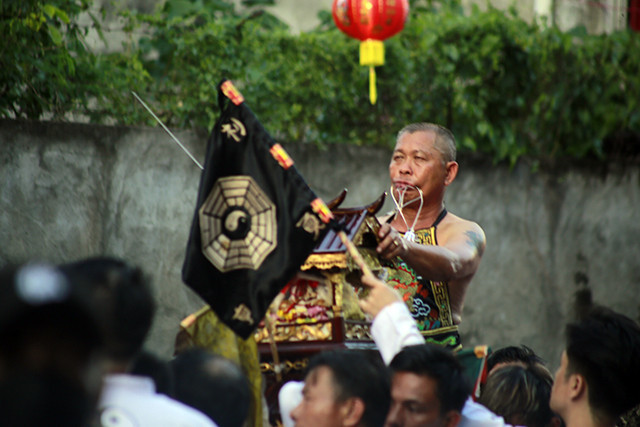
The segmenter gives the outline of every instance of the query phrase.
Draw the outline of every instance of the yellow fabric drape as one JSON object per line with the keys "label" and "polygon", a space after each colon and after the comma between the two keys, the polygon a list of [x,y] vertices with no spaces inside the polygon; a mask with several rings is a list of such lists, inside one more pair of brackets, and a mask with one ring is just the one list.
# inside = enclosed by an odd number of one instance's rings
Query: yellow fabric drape
{"label": "yellow fabric drape", "polygon": [[191,314],[180,323],[180,329],[176,337],[175,350],[176,354],[189,348],[196,347],[207,349],[236,363],[242,370],[246,376],[251,386],[253,398],[248,417],[248,425],[259,427],[263,427],[262,400],[262,379],[256,342],[253,335],[244,341],[220,320],[207,304],[195,313]]}

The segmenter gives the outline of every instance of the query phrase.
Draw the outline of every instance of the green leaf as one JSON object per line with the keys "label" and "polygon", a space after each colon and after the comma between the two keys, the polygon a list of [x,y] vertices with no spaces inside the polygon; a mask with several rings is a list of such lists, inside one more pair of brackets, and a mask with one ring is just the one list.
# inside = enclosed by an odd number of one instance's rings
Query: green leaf
{"label": "green leaf", "polygon": [[59,30],[55,27],[53,26],[49,26],[49,34],[54,44],[58,46],[62,44],[62,35]]}
{"label": "green leaf", "polygon": [[42,8],[44,13],[50,18],[53,18],[56,14],[57,8],[54,6],[50,4],[45,4]]}

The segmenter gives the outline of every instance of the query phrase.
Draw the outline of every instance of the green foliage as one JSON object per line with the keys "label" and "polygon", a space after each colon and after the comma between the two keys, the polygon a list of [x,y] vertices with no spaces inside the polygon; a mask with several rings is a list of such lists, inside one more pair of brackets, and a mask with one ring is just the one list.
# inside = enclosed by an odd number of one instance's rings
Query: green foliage
{"label": "green foliage", "polygon": [[[102,110],[96,107],[106,99],[115,100],[113,88],[122,89],[139,80],[144,80],[145,72],[141,67],[134,73],[136,54],[102,56],[94,54],[86,45],[86,37],[91,28],[95,30],[98,37],[102,37],[99,21],[90,11],[91,0],[51,0],[41,1],[33,0],[15,1],[11,0],[0,3],[0,31],[3,35],[0,47],[0,117],[61,120],[70,114],[85,115],[95,121],[101,119]],[[85,16],[88,23],[83,26],[78,23],[81,15]]]}
{"label": "green foliage", "polygon": [[216,85],[224,77],[232,79],[268,130],[281,140],[315,143],[322,146],[332,143],[390,146],[398,129],[408,122],[427,121],[441,123],[455,131],[461,150],[484,152],[497,161],[515,162],[521,156],[550,159],[604,156],[603,140],[619,131],[640,134],[640,55],[640,36],[627,31],[606,35],[590,35],[579,29],[569,32],[526,23],[515,15],[492,9],[463,14],[459,1],[449,2],[449,6],[439,8],[430,1],[413,1],[409,20],[401,33],[386,42],[386,64],[377,68],[378,102],[373,106],[368,103],[368,69],[358,66],[358,41],[349,38],[333,27],[328,12],[320,13],[321,24],[313,31],[293,36],[284,24],[261,8],[273,0],[245,0],[240,12],[228,0],[168,0],[155,14],[124,13],[128,29],[133,35],[142,31],[147,35],[140,39],[131,38],[121,53],[94,55],[82,45],[83,34],[73,20],[88,1],[48,0],[47,4],[32,1],[19,6],[2,6],[2,30],[19,49],[2,48],[0,116],[40,118],[46,113],[59,117],[68,112],[81,113],[95,122],[130,124],[153,124],[151,117],[131,98],[130,89],[140,93],[168,125],[176,127],[210,129],[218,115]]}
{"label": "green foliage", "polygon": [[0,115],[5,116],[40,118],[44,112],[59,116],[72,107],[79,93],[77,83],[84,75],[77,65],[90,55],[78,41],[81,30],[70,18],[88,6],[86,2],[78,4],[54,0],[45,4],[36,1],[10,2],[3,2],[0,18],[0,32],[3,36],[0,57]]}

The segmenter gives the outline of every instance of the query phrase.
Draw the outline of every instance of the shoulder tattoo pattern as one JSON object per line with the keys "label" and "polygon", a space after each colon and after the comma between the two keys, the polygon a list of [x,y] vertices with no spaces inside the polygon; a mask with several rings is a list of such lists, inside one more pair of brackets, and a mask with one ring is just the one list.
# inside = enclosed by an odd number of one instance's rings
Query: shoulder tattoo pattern
{"label": "shoulder tattoo pattern", "polygon": [[470,230],[465,232],[465,234],[467,237],[467,243],[473,247],[477,250],[479,255],[483,254],[485,248],[485,244],[484,240],[479,233]]}

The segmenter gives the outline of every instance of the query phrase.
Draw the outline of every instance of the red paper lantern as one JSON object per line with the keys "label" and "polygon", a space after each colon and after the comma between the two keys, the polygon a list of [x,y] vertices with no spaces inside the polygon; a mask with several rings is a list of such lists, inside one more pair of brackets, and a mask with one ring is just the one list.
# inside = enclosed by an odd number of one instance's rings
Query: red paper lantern
{"label": "red paper lantern", "polygon": [[384,49],[383,40],[393,36],[403,29],[409,10],[408,0],[334,0],[332,8],[333,19],[339,29],[349,36],[361,40],[360,49],[360,65],[369,66],[370,70],[370,102],[375,105],[377,97],[375,82],[375,66],[384,65]]}

